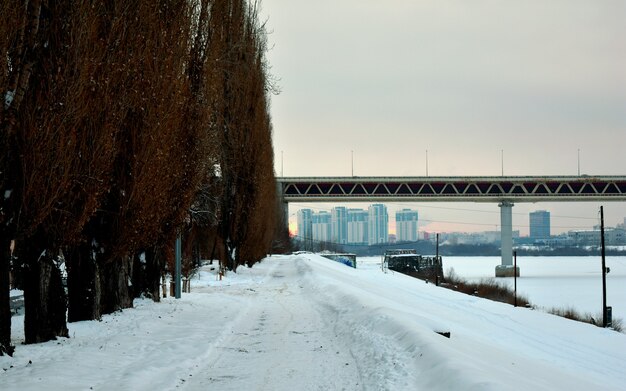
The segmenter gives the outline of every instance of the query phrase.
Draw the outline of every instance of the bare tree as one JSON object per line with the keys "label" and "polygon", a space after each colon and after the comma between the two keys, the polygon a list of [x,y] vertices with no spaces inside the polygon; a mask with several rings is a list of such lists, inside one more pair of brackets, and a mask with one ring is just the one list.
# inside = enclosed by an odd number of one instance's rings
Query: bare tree
{"label": "bare tree", "polygon": [[[65,33],[55,21],[54,16],[55,9],[48,6],[47,2],[33,1],[25,3],[15,28],[16,34],[2,53],[9,64],[3,110],[0,118],[4,148],[3,165],[3,185],[7,201],[2,207],[9,227],[3,234],[6,240],[16,239],[19,247],[24,237],[42,238],[43,234],[36,234],[42,222],[51,212],[62,191],[68,187],[68,162],[60,158],[59,154],[50,156],[46,153],[67,142],[64,132],[49,132],[49,126],[54,120],[42,122],[42,118],[55,118],[58,111],[50,99],[51,94],[63,90],[62,82],[54,83],[52,77],[56,70],[55,66],[63,53],[53,53],[57,35],[61,36]],[[65,323],[65,296],[61,286],[60,276],[46,254],[37,254],[37,249],[46,250],[36,243],[30,249],[31,253],[22,252],[22,257],[24,268],[25,304],[28,310],[25,319],[26,342],[35,342],[67,334]],[[51,163],[56,175],[46,183],[36,178],[37,168]],[[31,191],[40,186],[38,194]],[[33,278],[39,278],[39,283],[33,283]]]}
{"label": "bare tree", "polygon": [[15,130],[16,114],[23,100],[23,90],[29,85],[30,69],[30,64],[33,60],[32,47],[37,34],[40,9],[38,2],[27,2],[23,4],[8,2],[3,2],[0,6],[0,47],[2,59],[0,59],[0,190],[0,276],[0,355],[5,353],[12,354],[13,348],[10,344],[11,325],[9,299],[9,277],[10,257],[9,244],[14,237],[15,225],[15,200],[18,193],[15,189],[18,179],[16,174],[17,156],[15,145]]}
{"label": "bare tree", "polygon": [[188,252],[219,252],[232,270],[245,261],[251,265],[269,252],[276,228],[277,207],[268,98],[269,85],[265,58],[265,32],[258,20],[257,8],[243,0],[137,0],[102,2],[28,0],[20,4],[1,3],[0,8],[0,142],[0,189],[4,195],[0,202],[0,353],[11,353],[8,286],[9,242],[16,239],[26,295],[26,342],[42,341],[67,334],[65,323],[65,297],[55,260],[63,253],[68,266],[69,320],[97,319],[104,313],[131,306],[133,296],[146,293],[158,300],[158,281],[166,261],[171,261],[173,239],[187,226]]}
{"label": "bare tree", "polygon": [[212,120],[220,146],[219,161],[220,175],[217,182],[219,189],[219,234],[227,267],[233,270],[247,258],[250,264],[259,259],[259,254],[268,250],[270,241],[259,232],[270,232],[269,236],[273,236],[274,228],[264,224],[273,224],[275,187],[273,180],[273,155],[271,151],[271,129],[267,96],[268,91],[267,72],[264,56],[265,50],[265,32],[263,26],[259,24],[257,4],[249,4],[242,0],[216,0],[213,4],[210,21],[212,28],[211,54],[215,59],[216,68],[212,74],[213,83],[218,87],[213,103],[213,115]]}
{"label": "bare tree", "polygon": [[[97,29],[91,5],[87,2],[59,2],[41,4],[39,35],[36,42],[37,58],[29,68],[33,88],[24,89],[22,106],[15,117],[15,148],[19,153],[19,164],[16,171],[20,178],[18,189],[20,203],[17,209],[15,236],[25,281],[25,328],[26,342],[37,342],[68,334],[65,325],[65,296],[58,271],[53,260],[63,246],[73,245],[80,241],[83,226],[94,213],[103,194],[109,189],[111,165],[115,152],[116,124],[114,107],[106,113],[113,121],[101,121],[104,117],[100,111],[106,103],[101,87],[94,80],[100,55],[93,31]],[[93,106],[94,101],[100,102],[100,106]]]}

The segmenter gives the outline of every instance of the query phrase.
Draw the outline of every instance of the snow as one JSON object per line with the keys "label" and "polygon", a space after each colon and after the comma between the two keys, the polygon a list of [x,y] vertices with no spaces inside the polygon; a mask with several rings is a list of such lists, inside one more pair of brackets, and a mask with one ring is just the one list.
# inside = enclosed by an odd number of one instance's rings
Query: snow
{"label": "snow", "polygon": [[15,91],[7,91],[5,94],[5,99],[4,106],[5,110],[9,108],[11,105],[13,101],[15,95]]}
{"label": "snow", "polygon": [[[582,314],[588,313],[595,316],[602,313],[602,293],[601,258],[591,256],[569,257],[518,257],[517,262],[520,269],[520,276],[517,280],[517,288],[519,293],[524,296],[534,305],[544,309],[555,308],[573,308]],[[626,256],[607,256],[605,265],[612,270],[606,275],[607,297],[607,305],[613,307],[613,317],[626,320]],[[451,267],[456,274],[471,281],[477,281],[494,276],[495,265],[500,264],[500,257],[443,257],[443,268],[446,274]],[[512,288],[514,284],[513,278],[501,278],[497,279]]]}
{"label": "snow", "polygon": [[[135,308],[103,317],[102,321],[69,323],[70,338],[36,345],[22,345],[21,316],[13,318],[14,342],[17,346],[14,357],[0,357],[0,382],[2,390],[64,389],[201,390],[529,390],[626,390],[626,335],[525,308],[518,308],[450,291],[398,273],[380,271],[380,258],[359,258],[357,270],[310,253],[290,256],[272,256],[251,268],[243,267],[219,280],[216,265],[206,265],[192,280],[192,292],[177,300],[168,298],[159,303],[143,300],[135,300]],[[449,339],[436,332],[450,332]]]}

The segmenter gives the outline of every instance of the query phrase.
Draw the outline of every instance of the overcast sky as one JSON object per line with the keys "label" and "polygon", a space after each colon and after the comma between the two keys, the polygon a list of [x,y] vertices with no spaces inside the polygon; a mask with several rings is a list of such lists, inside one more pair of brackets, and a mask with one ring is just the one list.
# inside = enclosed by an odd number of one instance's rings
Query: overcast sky
{"label": "overcast sky", "polygon": [[[439,0],[435,1],[399,0],[263,0],[262,7],[270,34],[268,59],[282,93],[272,98],[276,174],[288,176],[337,176],[348,175],[367,176],[425,176],[427,151],[429,176],[485,175],[577,175],[579,149],[581,174],[626,175],[626,1],[620,0],[490,0]],[[399,207],[417,208],[428,230],[490,231],[499,221],[497,204],[423,204],[390,206],[393,211]],[[514,225],[527,234],[528,211],[546,209],[568,220],[553,220],[553,225],[576,228],[597,217],[598,204],[578,203],[574,204],[520,204],[514,207]],[[626,203],[605,204],[608,223],[614,225],[626,216]],[[292,214],[299,205],[291,205]],[[441,224],[449,221],[463,224]]]}

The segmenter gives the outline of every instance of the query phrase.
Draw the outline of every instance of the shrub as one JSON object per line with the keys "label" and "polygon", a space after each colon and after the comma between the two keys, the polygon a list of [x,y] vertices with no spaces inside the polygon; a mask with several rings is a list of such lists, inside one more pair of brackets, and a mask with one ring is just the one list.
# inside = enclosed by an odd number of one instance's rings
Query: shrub
{"label": "shrub", "polygon": [[[515,301],[515,294],[507,285],[497,282],[493,278],[483,279],[476,283],[465,280],[457,275],[453,268],[449,268],[446,273],[445,283],[441,284],[442,287],[468,294],[514,305]],[[551,308],[547,310],[548,313],[573,320],[588,323],[602,328],[602,314],[593,315],[589,313],[581,314],[571,307],[566,308]],[[612,329],[619,332],[624,332],[623,319],[619,318],[612,319]],[[521,306],[530,307],[530,303],[526,297],[517,295],[517,306]]]}
{"label": "shrub", "polygon": [[[602,313],[598,314],[595,316],[589,313],[582,314],[578,312],[572,307],[564,308],[554,308],[554,307],[547,310],[548,313],[566,318],[572,320],[591,324],[599,327],[603,327],[602,320]],[[619,332],[624,332],[623,325],[623,320],[620,318],[614,318],[612,321],[612,329]]]}
{"label": "shrub", "polygon": [[[506,285],[498,282],[492,278],[483,279],[478,282],[469,282],[463,279],[456,274],[453,268],[448,268],[445,283],[440,285],[446,288],[467,294],[513,305],[515,304],[515,294],[513,290]],[[527,298],[518,294],[517,297],[517,306],[531,306]]]}

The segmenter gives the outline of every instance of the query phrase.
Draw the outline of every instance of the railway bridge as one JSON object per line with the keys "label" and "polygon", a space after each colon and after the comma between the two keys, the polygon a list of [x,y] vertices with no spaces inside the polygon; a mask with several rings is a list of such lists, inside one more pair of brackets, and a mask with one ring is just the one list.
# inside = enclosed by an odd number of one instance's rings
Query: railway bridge
{"label": "railway bridge", "polygon": [[396,202],[400,201],[431,202],[490,202],[499,204],[501,214],[501,265],[496,268],[496,276],[512,274],[512,208],[515,203],[534,202],[626,201],[626,176],[492,176],[470,177],[286,177],[277,178],[278,185],[286,217],[288,202]]}

